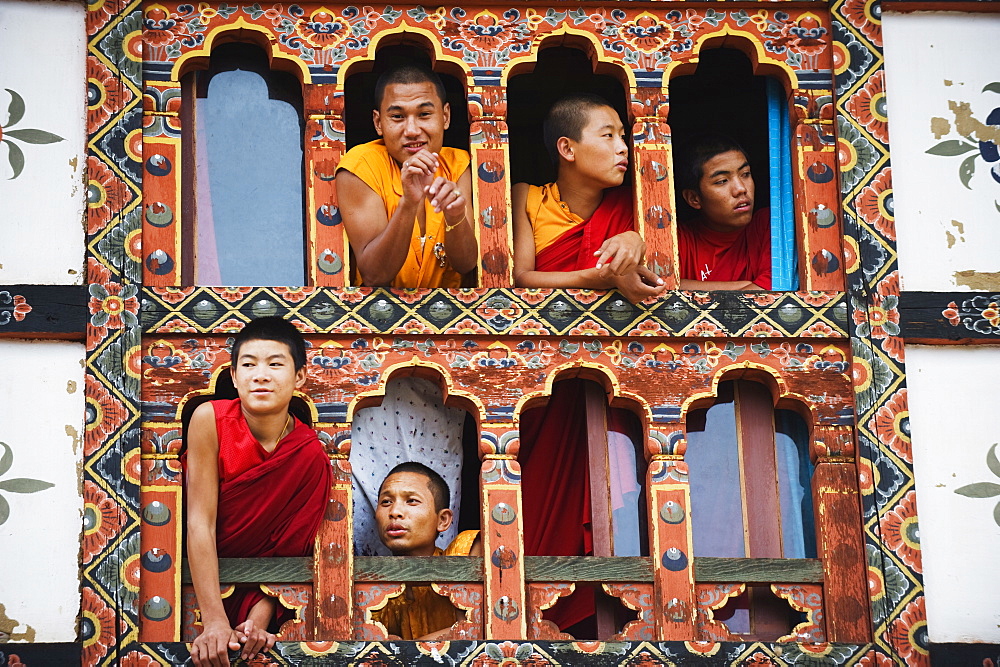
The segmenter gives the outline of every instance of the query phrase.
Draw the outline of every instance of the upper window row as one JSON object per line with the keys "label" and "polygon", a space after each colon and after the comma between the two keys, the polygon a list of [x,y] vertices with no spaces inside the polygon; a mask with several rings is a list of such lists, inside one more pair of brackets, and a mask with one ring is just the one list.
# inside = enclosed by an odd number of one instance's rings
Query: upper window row
{"label": "upper window row", "polygon": [[[806,202],[790,119],[788,93],[778,79],[754,74],[752,63],[741,50],[722,48],[704,51],[696,73],[671,79],[667,124],[672,141],[673,170],[644,157],[640,125],[632,126],[628,90],[613,76],[596,74],[585,53],[569,46],[543,49],[532,72],[511,77],[506,86],[505,164],[482,158],[469,143],[474,133],[464,88],[457,78],[431,72],[429,57],[413,46],[388,46],[380,49],[371,70],[347,76],[344,88],[343,137],[346,150],[333,164],[308,160],[308,146],[324,128],[305,116],[301,84],[293,75],[269,69],[266,55],[252,44],[230,43],[215,48],[206,69],[188,72],[182,79],[179,256],[180,285],[283,285],[332,284],[407,287],[472,287],[488,284],[482,277],[498,259],[484,249],[484,230],[509,223],[513,230],[506,253],[510,286],[618,288],[633,302],[657,295],[665,289],[841,289],[840,246],[815,252],[813,235],[836,225],[836,214],[824,205],[800,211]],[[667,190],[677,220],[661,207],[641,205],[648,181]],[[316,229],[340,228],[347,237],[342,252],[322,247]],[[506,177],[508,212],[485,200],[484,189]],[[163,275],[176,269],[152,255],[146,261],[147,275]],[[316,279],[318,273],[342,276],[334,284]],[[156,203],[146,202],[147,228],[155,214]],[[336,195],[318,196],[324,187]]]}

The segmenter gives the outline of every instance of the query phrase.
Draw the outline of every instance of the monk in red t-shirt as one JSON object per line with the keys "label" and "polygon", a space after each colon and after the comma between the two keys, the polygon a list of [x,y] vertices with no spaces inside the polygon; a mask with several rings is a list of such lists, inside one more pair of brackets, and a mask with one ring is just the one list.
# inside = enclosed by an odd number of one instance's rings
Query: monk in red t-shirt
{"label": "monk in red t-shirt", "polygon": [[628,145],[625,140],[624,127],[616,111],[606,101],[594,95],[574,95],[557,100],[548,113],[543,131],[545,145],[557,166],[557,180],[542,187],[519,182],[511,188],[514,228],[514,279],[518,287],[618,289],[634,304],[664,291],[664,282],[643,265],[645,242],[635,230],[631,192],[622,183],[629,168]]}
{"label": "monk in red t-shirt", "polygon": [[239,650],[244,661],[273,646],[281,622],[287,620],[284,608],[257,587],[240,587],[223,602],[220,596],[218,558],[309,556],[312,552],[313,542],[327,505],[332,477],[330,462],[313,429],[290,414],[289,405],[295,391],[305,384],[306,343],[292,324],[275,316],[248,322],[233,344],[231,374],[239,399],[205,402],[195,409],[186,430],[187,447],[183,457],[185,480],[187,551],[192,580],[201,613],[203,630],[190,647],[194,665],[229,666],[228,650]]}
{"label": "monk in red t-shirt", "polygon": [[677,171],[684,199],[698,213],[697,217],[678,226],[681,290],[771,290],[770,223],[768,209],[754,210],[754,184],[746,154],[733,140],[721,135],[706,135],[693,142],[683,154],[683,167]]}

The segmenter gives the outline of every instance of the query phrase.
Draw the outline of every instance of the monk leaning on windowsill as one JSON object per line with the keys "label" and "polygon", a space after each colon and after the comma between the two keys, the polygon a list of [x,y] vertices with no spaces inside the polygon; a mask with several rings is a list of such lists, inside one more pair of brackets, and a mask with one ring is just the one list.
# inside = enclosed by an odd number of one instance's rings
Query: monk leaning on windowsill
{"label": "monk leaning on windowsill", "polygon": [[190,650],[195,665],[229,666],[228,650],[239,651],[244,661],[273,646],[280,624],[288,619],[289,611],[255,587],[239,587],[226,601],[221,600],[218,558],[306,556],[312,554],[313,542],[325,509],[332,477],[330,463],[313,429],[290,414],[289,406],[293,393],[305,384],[305,342],[293,325],[275,316],[249,322],[233,342],[231,374],[239,399],[206,402],[195,409],[187,429],[187,448],[183,456],[186,507],[187,554],[203,627]]}
{"label": "monk leaning on windowsill", "polygon": [[594,95],[574,95],[558,100],[549,111],[543,126],[544,143],[557,167],[557,180],[542,187],[519,182],[511,188],[514,223],[514,276],[516,285],[526,287],[618,289],[633,303],[659,295],[664,289],[664,281],[643,265],[646,244],[635,230],[632,197],[628,188],[622,185],[629,166],[628,148],[622,123],[616,111],[604,100]]}
{"label": "monk leaning on windowsill", "polygon": [[[452,556],[482,556],[482,547],[477,530],[461,532],[444,552],[434,545],[438,535],[449,528],[454,516],[448,505],[449,493],[448,485],[440,475],[420,462],[406,462],[393,467],[380,486],[376,518],[380,539],[395,556],[421,557],[447,555]],[[438,640],[448,638],[453,623],[466,619],[464,613],[454,607],[447,598],[437,594],[430,586],[407,586],[402,595],[389,599],[383,608],[373,613],[373,619],[383,624],[392,639],[415,640]]]}
{"label": "monk leaning on windowsill", "polygon": [[478,247],[472,222],[470,157],[467,151],[443,147],[444,130],[450,125],[450,109],[441,80],[432,72],[413,65],[388,71],[378,79],[375,90],[376,106],[372,120],[381,139],[349,149],[338,165],[336,180],[338,203],[363,286],[460,287],[462,275],[472,271],[478,263]]}

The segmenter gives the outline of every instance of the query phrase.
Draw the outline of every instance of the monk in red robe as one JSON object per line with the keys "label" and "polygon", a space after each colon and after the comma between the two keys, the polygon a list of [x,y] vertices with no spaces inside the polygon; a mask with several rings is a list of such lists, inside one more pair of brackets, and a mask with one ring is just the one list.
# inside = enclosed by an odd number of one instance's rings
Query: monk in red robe
{"label": "monk in red robe", "polygon": [[617,113],[605,100],[593,95],[575,95],[558,100],[549,111],[543,127],[544,142],[558,169],[556,182],[541,186],[518,183],[511,188],[514,225],[514,275],[516,286],[608,289],[617,288],[633,303],[661,294],[664,282],[643,265],[645,244],[635,229],[631,192],[622,184],[629,167],[628,148],[622,123]]}
{"label": "monk in red robe", "polygon": [[[665,289],[664,282],[643,265],[645,244],[635,229],[631,191],[623,182],[630,165],[623,125],[615,109],[595,95],[576,95],[558,100],[549,111],[543,128],[544,142],[557,166],[557,181],[540,187],[521,183],[512,186],[514,225],[514,273],[517,286],[608,289],[616,288],[634,303],[659,295]],[[526,414],[522,423],[520,456],[524,508],[524,534],[525,556],[593,555],[586,413],[583,380],[558,382],[546,407]],[[586,624],[593,624],[595,605],[592,590],[579,589],[545,614],[564,631],[592,633]],[[608,408],[609,430],[624,422],[620,410]]]}
{"label": "monk in red robe", "polygon": [[697,138],[682,152],[677,176],[683,198],[697,213],[696,217],[678,226],[681,289],[696,290],[771,290],[770,218],[768,209],[754,210],[754,182],[745,152],[735,141],[722,135],[711,134]]}
{"label": "monk in red robe", "polygon": [[231,374],[239,399],[206,402],[194,410],[187,431],[187,447],[184,457],[187,517],[187,551],[192,580],[201,612],[203,630],[190,649],[195,665],[229,665],[228,650],[240,651],[244,661],[271,647],[287,611],[255,587],[240,587],[223,602],[220,594],[218,558],[303,556],[311,554],[314,539],[325,509],[332,480],[331,465],[313,429],[290,414],[288,406],[295,391],[305,384],[305,342],[294,326],[280,318],[264,318],[248,323],[233,343]]}

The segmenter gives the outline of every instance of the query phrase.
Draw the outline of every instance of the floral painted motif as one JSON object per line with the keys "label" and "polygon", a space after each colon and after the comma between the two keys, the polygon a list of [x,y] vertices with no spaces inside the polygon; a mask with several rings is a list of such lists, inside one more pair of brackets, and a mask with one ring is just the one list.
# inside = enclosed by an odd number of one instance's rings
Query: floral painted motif
{"label": "floral painted motif", "polygon": [[[24,478],[0,479],[0,492],[22,494],[34,493],[53,487],[52,483],[34,479]],[[0,456],[0,476],[5,475],[13,465],[13,451],[6,443],[0,442],[1,451]],[[10,515],[10,506],[8,500],[0,493],[0,525],[6,522]]]}
{"label": "floral painted motif", "polygon": [[138,287],[133,284],[124,285],[110,281],[110,272],[105,268],[101,266],[108,275],[108,280],[101,282],[93,282],[89,285],[90,299],[88,305],[91,314],[89,325],[97,332],[102,332],[98,339],[105,338],[108,330],[120,329],[126,326],[133,327],[138,325],[138,312],[139,308],[138,293]]}
{"label": "floral painted motif", "polygon": [[968,330],[983,334],[1000,335],[1000,294],[987,296],[979,295],[962,301],[961,306],[954,302],[950,302],[942,314],[952,326],[963,326]]}
{"label": "floral painted motif", "polygon": [[88,374],[85,378],[86,389],[84,455],[91,455],[105,443],[110,435],[124,423],[127,417],[127,411],[121,401],[112,394],[105,385],[101,383],[93,376]]}
{"label": "floral painted motif", "polygon": [[884,70],[877,70],[868,80],[845,104],[845,108],[858,122],[869,130],[874,138],[885,144],[889,142],[885,91],[884,86]]}
{"label": "floral painted motif", "polygon": [[132,91],[119,80],[104,63],[92,55],[88,55],[86,67],[87,71],[87,125],[88,133],[94,134],[105,124],[110,117],[123,109],[133,98]]}
{"label": "floral painted motif", "polygon": [[898,651],[900,659],[907,665],[918,665],[929,664],[929,642],[924,597],[920,596],[909,603],[896,619],[890,625],[886,633],[886,639]]}
{"label": "floral painted motif", "polygon": [[890,357],[901,361],[903,351],[899,323],[898,298],[897,294],[888,294],[876,293],[870,295],[868,304],[857,297],[852,297],[853,319],[857,327],[856,331],[858,336],[867,337],[883,340],[883,348]]}
{"label": "floral painted motif", "polygon": [[892,551],[908,566],[918,573],[922,572],[922,564],[920,548],[919,526],[917,520],[915,491],[911,490],[902,499],[899,503],[881,518],[880,523],[885,546]]}
{"label": "floral painted motif", "polygon": [[10,323],[12,319],[15,321],[23,321],[26,315],[32,311],[32,307],[30,305],[22,295],[13,295],[8,291],[4,290],[0,290],[0,327]]}
{"label": "floral painted motif", "polygon": [[104,548],[110,539],[117,535],[124,520],[124,512],[107,493],[91,481],[85,479],[83,490],[84,509],[83,516],[82,562],[88,565]]}
{"label": "floral painted motif", "polygon": [[907,400],[907,389],[903,388],[898,391],[879,408],[875,415],[868,423],[868,428],[875,433],[880,442],[887,445],[907,463],[912,463],[912,458]]}
{"label": "floral painted motif", "polygon": [[[1000,184],[1000,106],[994,108],[987,115],[984,122],[978,120],[972,115],[971,106],[968,102],[949,101],[949,109],[954,115],[954,131],[961,139],[950,139],[940,142],[927,150],[928,154],[947,157],[960,156],[972,152],[963,159],[959,166],[959,179],[966,188],[972,190],[970,183],[980,159],[988,166],[990,175],[995,182]],[[1000,82],[994,82],[985,86],[981,92],[1000,94]],[[939,118],[935,121],[940,121],[951,127],[947,120]],[[995,200],[995,205],[1000,211],[1000,200]]]}
{"label": "floral painted motif", "polygon": [[24,153],[19,144],[14,141],[29,144],[48,144],[63,141],[62,137],[43,130],[23,128],[14,130],[9,129],[13,126],[18,124],[23,118],[26,110],[23,98],[16,92],[10,89],[4,89],[11,97],[7,112],[7,126],[0,126],[0,143],[7,145],[9,165],[13,173],[9,178],[11,180],[18,177],[23,170],[25,163]]}
{"label": "floral painted motif", "polygon": [[[83,587],[79,635],[83,643],[81,663],[85,665],[96,665],[115,643],[119,624],[116,619],[115,611],[108,606],[95,590],[89,587]],[[120,624],[124,629],[123,620]]]}
{"label": "floral painted motif", "polygon": [[844,16],[854,28],[858,29],[861,33],[871,41],[874,46],[882,48],[881,4],[873,0],[846,0],[841,9]]}
{"label": "floral painted motif", "polygon": [[[1000,484],[989,482],[981,482],[964,486],[955,490],[955,493],[968,497],[977,498],[987,498],[1000,496]],[[997,444],[993,443],[987,454],[986,461],[989,469],[996,477],[1000,478],[1000,461],[997,456]],[[995,522],[1000,526],[1000,502],[998,502],[993,511],[993,517]]]}
{"label": "floral painted motif", "polygon": [[87,234],[95,234],[103,230],[112,218],[118,215],[127,203],[133,199],[133,193],[127,186],[109,167],[96,157],[91,155],[87,157],[87,165],[88,181],[86,194],[87,200]]}
{"label": "floral painted motif", "polygon": [[891,179],[891,168],[888,167],[878,173],[868,186],[862,189],[854,202],[858,214],[888,239],[894,241],[896,237],[894,218],[893,193]]}

